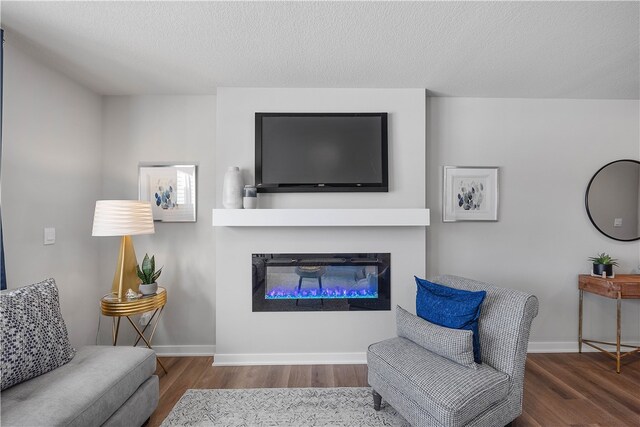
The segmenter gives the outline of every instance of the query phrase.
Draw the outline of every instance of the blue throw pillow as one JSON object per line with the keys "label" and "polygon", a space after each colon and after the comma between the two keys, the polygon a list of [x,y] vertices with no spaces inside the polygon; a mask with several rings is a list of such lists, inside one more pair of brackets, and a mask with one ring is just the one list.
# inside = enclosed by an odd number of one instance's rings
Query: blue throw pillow
{"label": "blue throw pillow", "polygon": [[481,305],[486,295],[486,291],[469,291],[452,288],[424,280],[414,276],[417,284],[416,311],[418,316],[430,322],[441,326],[458,329],[471,330],[473,334],[473,341],[474,359],[476,363],[481,363],[480,342],[478,328],[478,321],[481,310]]}

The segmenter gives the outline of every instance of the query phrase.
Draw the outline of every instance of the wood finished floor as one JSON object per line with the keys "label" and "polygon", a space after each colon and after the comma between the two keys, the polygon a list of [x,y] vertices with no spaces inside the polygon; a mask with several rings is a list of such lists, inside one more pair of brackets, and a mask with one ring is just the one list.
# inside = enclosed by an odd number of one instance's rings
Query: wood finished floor
{"label": "wood finished floor", "polygon": [[[534,426],[607,426],[629,426],[640,427],[640,357],[630,356],[624,361],[621,374],[615,374],[614,361],[599,353],[580,354],[530,354],[526,363],[524,406],[523,414],[513,423],[515,427]],[[246,388],[327,387],[366,387],[367,365],[324,365],[212,367],[212,357],[174,357],[161,359],[170,373],[165,375],[160,369],[156,372],[160,377],[160,403],[149,423],[150,427],[159,426],[185,391],[190,388]]]}

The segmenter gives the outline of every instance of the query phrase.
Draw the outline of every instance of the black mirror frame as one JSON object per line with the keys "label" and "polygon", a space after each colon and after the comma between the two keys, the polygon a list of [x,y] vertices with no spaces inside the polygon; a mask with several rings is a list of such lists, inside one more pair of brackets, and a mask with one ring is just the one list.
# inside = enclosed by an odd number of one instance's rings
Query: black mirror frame
{"label": "black mirror frame", "polygon": [[595,178],[602,170],[611,165],[616,163],[623,162],[632,162],[640,165],[640,161],[632,159],[619,159],[606,164],[599,169],[595,173],[590,180],[586,189],[585,196],[585,206],[587,214],[591,222],[596,229],[601,233],[607,237],[617,241],[628,242],[632,242],[638,240],[640,240],[640,236],[630,239],[622,239],[611,236],[603,231],[596,223],[591,214],[589,207],[589,192],[592,184]]}

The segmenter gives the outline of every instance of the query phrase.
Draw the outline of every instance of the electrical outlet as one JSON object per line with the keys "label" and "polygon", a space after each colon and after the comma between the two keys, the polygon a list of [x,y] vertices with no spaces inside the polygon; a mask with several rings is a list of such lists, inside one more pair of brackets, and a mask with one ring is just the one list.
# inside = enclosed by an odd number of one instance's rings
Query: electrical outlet
{"label": "electrical outlet", "polygon": [[55,228],[51,227],[48,227],[44,228],[44,245],[51,245],[55,244],[56,235]]}
{"label": "electrical outlet", "polygon": [[622,218],[615,218],[614,221],[614,227],[622,227]]}
{"label": "electrical outlet", "polygon": [[141,326],[145,326],[149,324],[153,312],[146,312],[142,314],[139,320],[139,323]]}

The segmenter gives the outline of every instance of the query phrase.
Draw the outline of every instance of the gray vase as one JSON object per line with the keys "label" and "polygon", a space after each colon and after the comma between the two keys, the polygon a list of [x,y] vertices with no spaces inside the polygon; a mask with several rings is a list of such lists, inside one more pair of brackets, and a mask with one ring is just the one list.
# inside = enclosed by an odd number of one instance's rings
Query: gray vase
{"label": "gray vase", "polygon": [[140,284],[139,286],[139,290],[141,294],[146,295],[151,295],[156,293],[157,291],[158,286],[157,282],[153,282],[155,283],[147,284]]}

